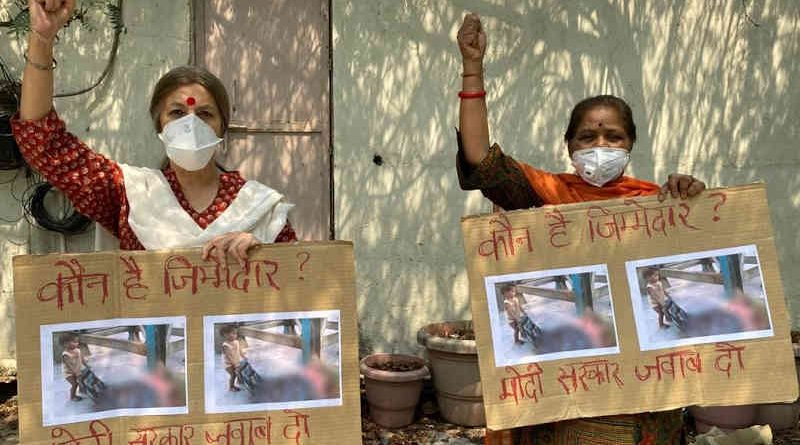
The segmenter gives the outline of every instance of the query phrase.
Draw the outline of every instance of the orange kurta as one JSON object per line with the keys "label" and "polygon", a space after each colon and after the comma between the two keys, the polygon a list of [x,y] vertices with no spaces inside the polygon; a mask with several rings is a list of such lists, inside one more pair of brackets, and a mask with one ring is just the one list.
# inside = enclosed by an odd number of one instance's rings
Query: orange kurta
{"label": "orange kurta", "polygon": [[[624,176],[599,187],[586,183],[576,174],[547,172],[518,161],[504,154],[496,143],[479,166],[469,166],[460,149],[457,159],[457,170],[461,187],[466,190],[478,189],[495,204],[506,210],[535,207],[547,204],[556,205],[627,197],[648,196],[657,194],[661,188],[657,184]],[[566,445],[570,444],[671,445],[679,443],[682,432],[682,422],[680,409],[663,412],[578,419],[500,431],[487,430],[484,445]]]}

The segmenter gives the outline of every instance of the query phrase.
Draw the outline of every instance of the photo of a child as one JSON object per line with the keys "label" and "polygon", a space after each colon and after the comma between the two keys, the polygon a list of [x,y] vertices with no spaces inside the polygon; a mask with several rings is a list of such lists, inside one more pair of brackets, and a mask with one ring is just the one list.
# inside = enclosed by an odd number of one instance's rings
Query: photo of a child
{"label": "photo of a child", "polygon": [[496,366],[505,366],[566,358],[618,353],[612,298],[605,264],[573,268],[530,272],[486,277],[485,282],[489,307]]}
{"label": "photo of a child", "polygon": [[105,386],[102,382],[90,369],[87,359],[81,351],[78,333],[73,332],[64,332],[59,337],[61,346],[63,350],[61,358],[63,367],[62,372],[71,387],[70,388],[69,397],[70,401],[78,402],[84,399],[77,394],[79,388],[83,395],[96,399]]}
{"label": "photo of a child", "polygon": [[658,314],[658,324],[660,328],[670,328],[669,324],[665,322],[665,308],[667,301],[667,294],[663,283],[660,278],[660,274],[657,268],[650,268],[645,270],[644,275],[647,285],[646,283],[647,294],[649,298],[650,305],[654,311]]}
{"label": "photo of a child", "polygon": [[339,323],[339,311],[315,311],[309,312],[204,316],[205,388],[206,412],[213,413],[239,412],[341,405],[341,385]]}
{"label": "photo of a child", "polygon": [[508,323],[513,330],[514,343],[521,344],[524,342],[520,339],[520,324],[524,317],[526,317],[523,311],[522,306],[518,298],[516,286],[511,284],[506,284],[501,287],[501,293],[503,296],[503,301],[504,309],[508,319]]}
{"label": "photo of a child", "polygon": [[225,367],[226,371],[230,374],[230,378],[228,388],[229,391],[240,391],[240,389],[236,384],[237,380],[241,380],[240,367],[246,357],[245,350],[240,341],[238,331],[236,325],[225,325],[220,328],[220,333],[225,340],[222,345]]}
{"label": "photo of a child", "polygon": [[760,265],[756,246],[751,245],[731,248],[631,261],[626,266],[640,349],[649,350],[696,344],[760,338],[773,335],[766,294],[764,290]]}
{"label": "photo of a child", "polygon": [[185,414],[187,410],[185,331],[185,318],[180,317],[113,319],[40,326],[43,400],[42,413],[44,426],[94,420],[125,415],[156,415]]}

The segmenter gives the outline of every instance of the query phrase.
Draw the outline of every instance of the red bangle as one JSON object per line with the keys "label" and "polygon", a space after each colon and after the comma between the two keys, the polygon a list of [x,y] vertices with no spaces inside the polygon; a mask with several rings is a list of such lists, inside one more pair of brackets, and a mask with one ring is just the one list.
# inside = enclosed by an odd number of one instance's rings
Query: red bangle
{"label": "red bangle", "polygon": [[486,96],[486,92],[485,90],[482,90],[478,91],[461,91],[458,93],[458,97],[462,99],[467,99],[482,98]]}

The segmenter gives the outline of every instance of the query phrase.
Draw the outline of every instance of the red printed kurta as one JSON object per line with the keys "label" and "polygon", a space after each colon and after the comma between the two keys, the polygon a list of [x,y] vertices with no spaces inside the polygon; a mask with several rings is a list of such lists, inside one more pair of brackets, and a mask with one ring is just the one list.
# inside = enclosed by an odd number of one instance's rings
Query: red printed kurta
{"label": "red printed kurta", "polygon": [[[94,152],[75,136],[67,131],[65,125],[53,109],[48,115],[38,121],[23,121],[16,115],[12,121],[12,130],[24,159],[49,182],[64,193],[78,211],[101,225],[120,240],[120,248],[124,250],[145,250],[128,223],[129,208],[121,168],[117,163],[100,154]],[[200,211],[192,208],[185,197],[174,170],[166,168],[163,173],[180,205],[201,228],[205,228],[221,215],[236,197],[239,191],[246,182],[237,171],[220,173],[217,196],[209,207]],[[288,221],[274,242],[291,242],[298,238]]]}

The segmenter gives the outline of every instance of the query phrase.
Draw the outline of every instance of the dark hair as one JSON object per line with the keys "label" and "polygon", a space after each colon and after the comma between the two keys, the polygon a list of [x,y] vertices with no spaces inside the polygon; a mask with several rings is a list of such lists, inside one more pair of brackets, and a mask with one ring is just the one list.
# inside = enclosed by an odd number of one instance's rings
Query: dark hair
{"label": "dark hair", "polygon": [[515,289],[515,285],[513,284],[505,284],[500,288],[501,294],[501,295],[505,295],[506,292],[511,291]]}
{"label": "dark hair", "polygon": [[574,137],[578,126],[583,119],[586,112],[599,107],[608,107],[614,109],[619,115],[623,122],[624,129],[632,142],[636,142],[636,128],[634,123],[630,106],[621,98],[611,95],[600,95],[584,99],[577,104],[572,110],[568,126],[564,135],[565,142],[569,142]]}
{"label": "dark hair", "polygon": [[74,332],[64,332],[59,335],[59,343],[62,347],[68,343],[79,338],[78,334]]}
{"label": "dark hair", "polygon": [[228,324],[227,325],[223,325],[220,329],[220,333],[222,336],[226,336],[230,333],[236,331],[237,327],[238,326]]}
{"label": "dark hair", "polygon": [[226,133],[230,120],[230,101],[226,90],[220,79],[204,68],[196,66],[181,66],[171,70],[161,77],[154,88],[150,103],[150,114],[157,132],[161,132],[162,128],[159,117],[164,99],[179,87],[194,84],[198,84],[204,87],[214,99],[221,114],[222,122],[222,132]]}
{"label": "dark hair", "polygon": [[657,273],[659,273],[659,269],[655,267],[649,267],[651,268],[646,268],[643,273],[643,276],[646,278],[644,279],[648,279],[652,276]]}

